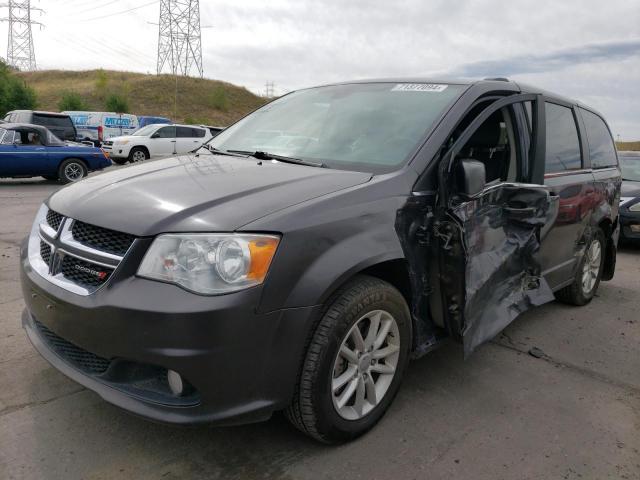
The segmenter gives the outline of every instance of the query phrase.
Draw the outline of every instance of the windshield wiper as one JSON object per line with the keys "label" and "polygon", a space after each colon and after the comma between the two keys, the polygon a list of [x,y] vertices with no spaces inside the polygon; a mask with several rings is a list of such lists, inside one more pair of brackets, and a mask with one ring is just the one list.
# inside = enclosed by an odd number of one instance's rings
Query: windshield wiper
{"label": "windshield wiper", "polygon": [[322,168],[326,166],[322,162],[314,162],[293,157],[283,156],[262,151],[254,151],[256,152],[237,150],[227,150],[231,153],[241,154],[253,157],[260,160],[276,160],[281,162]]}
{"label": "windshield wiper", "polygon": [[194,150],[189,153],[195,153],[202,148],[204,148],[213,153],[220,155],[224,155],[228,156],[239,157],[240,155],[236,152],[231,151],[231,152],[219,149],[215,147],[213,147],[207,144],[203,144]]}

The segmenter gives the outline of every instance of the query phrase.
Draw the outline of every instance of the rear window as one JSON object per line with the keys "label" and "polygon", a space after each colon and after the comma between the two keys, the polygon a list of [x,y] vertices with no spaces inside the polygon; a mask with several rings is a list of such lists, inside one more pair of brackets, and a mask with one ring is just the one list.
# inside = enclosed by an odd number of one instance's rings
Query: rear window
{"label": "rear window", "polygon": [[74,128],[70,117],[66,116],[55,116],[51,115],[33,114],[33,122],[36,124],[45,126],[49,127],[68,128]]}
{"label": "rear window", "polygon": [[577,127],[575,121],[572,109],[556,104],[547,102],[545,110],[546,124],[546,148],[545,173],[552,173],[582,169],[581,153]]}
{"label": "rear window", "polygon": [[614,143],[608,128],[602,118],[595,114],[581,108],[581,112],[585,126],[592,168],[599,168],[617,166],[617,161]]}

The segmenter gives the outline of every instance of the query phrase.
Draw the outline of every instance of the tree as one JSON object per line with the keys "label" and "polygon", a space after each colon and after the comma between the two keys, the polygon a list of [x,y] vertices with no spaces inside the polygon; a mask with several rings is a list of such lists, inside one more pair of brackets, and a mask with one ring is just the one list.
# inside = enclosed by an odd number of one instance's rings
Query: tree
{"label": "tree", "polygon": [[12,71],[7,65],[0,61],[0,116],[4,117],[7,112],[16,109],[34,109],[37,104],[37,97],[35,91],[31,88]]}
{"label": "tree", "polygon": [[89,110],[88,104],[81,95],[76,92],[72,91],[67,91],[62,93],[62,97],[58,104],[58,109],[61,111],[84,111]]}
{"label": "tree", "polygon": [[107,97],[105,102],[105,106],[107,111],[112,111],[118,113],[129,113],[129,107],[128,100],[124,97],[120,95],[116,94],[112,94]]}

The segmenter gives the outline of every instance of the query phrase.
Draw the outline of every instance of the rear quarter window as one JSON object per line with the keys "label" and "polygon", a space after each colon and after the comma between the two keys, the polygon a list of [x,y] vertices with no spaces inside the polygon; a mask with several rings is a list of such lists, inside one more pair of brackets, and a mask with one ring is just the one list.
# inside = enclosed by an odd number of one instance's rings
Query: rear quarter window
{"label": "rear quarter window", "polygon": [[597,115],[584,109],[580,109],[585,126],[592,168],[601,168],[617,166],[617,161],[615,147],[613,139],[607,126],[603,119]]}
{"label": "rear quarter window", "polygon": [[70,117],[66,116],[58,116],[46,115],[34,114],[33,117],[34,123],[45,126],[49,127],[68,128],[73,128],[73,124]]}
{"label": "rear quarter window", "polygon": [[554,173],[582,169],[582,162],[580,145],[577,127],[572,109],[564,106],[548,102],[545,105],[546,129],[546,146],[545,173]]}

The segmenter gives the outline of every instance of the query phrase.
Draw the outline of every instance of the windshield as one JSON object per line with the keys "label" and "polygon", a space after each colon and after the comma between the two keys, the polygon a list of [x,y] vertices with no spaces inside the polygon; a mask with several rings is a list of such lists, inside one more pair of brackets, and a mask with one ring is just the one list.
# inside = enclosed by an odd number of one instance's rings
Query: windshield
{"label": "windshield", "polygon": [[624,180],[627,180],[640,182],[640,154],[636,156],[631,156],[619,155],[620,162],[622,171],[622,176]]}
{"label": "windshield", "polygon": [[144,127],[131,134],[133,136],[147,136],[151,135],[154,131],[158,129],[158,125],[148,125]]}
{"label": "windshield", "polygon": [[393,171],[406,162],[425,134],[466,87],[462,85],[386,83],[369,83],[330,86],[308,89],[292,93],[270,103],[222,132],[210,142],[210,146],[226,151],[233,150],[251,152],[259,151],[321,163],[330,167],[380,173]]}

